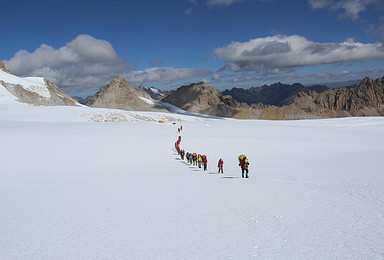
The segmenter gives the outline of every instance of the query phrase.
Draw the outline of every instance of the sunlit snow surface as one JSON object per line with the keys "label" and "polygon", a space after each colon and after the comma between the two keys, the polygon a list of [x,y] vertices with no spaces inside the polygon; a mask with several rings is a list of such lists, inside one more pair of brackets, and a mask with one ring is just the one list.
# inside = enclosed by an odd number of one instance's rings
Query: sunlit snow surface
{"label": "sunlit snow surface", "polygon": [[[2,100],[0,117],[0,259],[382,259],[384,255],[384,118],[356,118],[302,121],[260,121],[210,120],[206,118],[192,118],[185,115],[171,115],[183,121],[157,123],[166,113],[138,113],[134,122],[88,122],[93,115],[107,115],[111,110],[94,110],[83,107],[36,107]],[[181,147],[187,151],[206,154],[208,158],[208,172],[203,171],[180,160],[173,148],[178,135],[177,128],[183,124]],[[242,179],[237,161],[238,154],[247,154],[250,164],[250,179]],[[217,174],[217,162],[220,157],[224,159],[224,174]]]}

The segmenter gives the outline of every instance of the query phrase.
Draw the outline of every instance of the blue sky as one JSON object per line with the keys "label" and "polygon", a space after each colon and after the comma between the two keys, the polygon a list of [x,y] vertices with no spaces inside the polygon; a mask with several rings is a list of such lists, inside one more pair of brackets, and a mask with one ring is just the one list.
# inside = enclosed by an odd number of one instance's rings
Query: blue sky
{"label": "blue sky", "polygon": [[359,79],[365,76],[379,77],[384,75],[384,0],[175,0],[163,0],[57,1],[29,1],[13,0],[1,2],[2,20],[0,59],[16,74],[22,76],[41,76],[51,79],[67,92],[80,95],[93,94],[101,85],[105,85],[116,75],[121,75],[134,85],[156,86],[165,90],[193,82],[203,81],[222,90],[228,88],[261,86],[279,81],[289,83],[298,82],[309,84]]}

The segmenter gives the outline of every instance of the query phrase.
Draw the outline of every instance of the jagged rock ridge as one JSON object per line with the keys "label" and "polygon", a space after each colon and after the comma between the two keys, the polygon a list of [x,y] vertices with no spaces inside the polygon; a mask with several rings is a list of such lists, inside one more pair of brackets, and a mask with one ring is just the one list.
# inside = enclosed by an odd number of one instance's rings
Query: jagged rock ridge
{"label": "jagged rock ridge", "polygon": [[218,90],[212,87],[207,87],[202,83],[193,84],[181,87],[162,98],[162,101],[170,103],[187,111],[205,114],[220,116],[238,118],[283,120],[288,119],[303,119],[330,118],[352,116],[380,116],[384,115],[384,77],[374,80],[367,77],[360,83],[356,89],[352,88],[340,88],[329,90],[325,90],[320,93],[315,91],[303,92],[299,92],[290,104],[281,107],[265,105],[260,103],[248,105],[237,101],[229,95],[224,95]]}
{"label": "jagged rock ridge", "polygon": [[357,116],[380,116],[384,115],[384,77],[373,80],[367,77],[354,89],[340,88],[329,90],[319,94],[315,92],[299,93],[298,97],[294,100],[294,105],[305,111],[321,116],[330,117]]}
{"label": "jagged rock ridge", "polygon": [[266,105],[284,106],[289,104],[295,99],[296,95],[300,92],[315,91],[319,93],[329,89],[327,86],[317,85],[309,86],[307,87],[299,83],[289,84],[284,84],[279,82],[269,86],[265,85],[261,87],[253,87],[249,89],[235,88],[228,90],[223,91],[223,95],[230,95],[236,100],[240,102],[244,102],[250,105],[257,103],[262,103]]}

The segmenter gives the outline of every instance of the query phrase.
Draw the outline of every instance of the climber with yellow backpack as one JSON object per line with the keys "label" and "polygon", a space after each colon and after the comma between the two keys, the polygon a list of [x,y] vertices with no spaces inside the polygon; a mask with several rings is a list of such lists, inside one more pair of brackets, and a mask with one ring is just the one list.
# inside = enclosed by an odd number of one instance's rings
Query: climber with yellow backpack
{"label": "climber with yellow backpack", "polygon": [[239,156],[238,155],[239,165],[241,167],[242,173],[242,178],[244,178],[244,172],[247,175],[245,175],[246,177],[245,178],[249,178],[248,174],[249,170],[248,169],[249,163],[247,157],[243,154]]}

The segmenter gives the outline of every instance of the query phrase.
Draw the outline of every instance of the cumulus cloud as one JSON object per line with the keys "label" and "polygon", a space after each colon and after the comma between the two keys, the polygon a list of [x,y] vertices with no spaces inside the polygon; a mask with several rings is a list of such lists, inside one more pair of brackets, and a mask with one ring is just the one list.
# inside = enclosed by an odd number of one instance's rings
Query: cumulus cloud
{"label": "cumulus cloud", "polygon": [[329,8],[331,10],[335,11],[342,10],[343,14],[340,14],[340,18],[349,18],[353,20],[360,19],[359,14],[364,11],[370,6],[378,6],[383,4],[381,0],[309,0],[309,3],[313,9]]}
{"label": "cumulus cloud", "polygon": [[247,42],[233,42],[227,46],[215,49],[214,54],[217,58],[225,62],[225,66],[220,70],[241,71],[275,71],[279,72],[300,67],[327,64],[361,61],[366,61],[380,58],[384,58],[384,47],[383,43],[366,44],[356,42],[352,39],[348,39],[341,43],[324,43],[309,41],[304,37],[296,35],[289,36],[281,35],[253,39]]}
{"label": "cumulus cloud", "polygon": [[160,81],[171,82],[178,80],[195,78],[208,76],[212,74],[211,71],[195,69],[185,68],[160,67],[159,67],[150,68],[143,70],[137,71],[133,71],[123,74],[123,77],[127,79],[130,82],[136,83],[151,82],[156,82]]}
{"label": "cumulus cloud", "polygon": [[97,39],[89,35],[79,35],[73,40],[69,42],[64,46],[57,49],[47,45],[43,44],[32,53],[25,50],[18,51],[12,59],[4,61],[6,66],[16,74],[20,76],[41,76],[52,80],[62,87],[70,89],[76,87],[82,88],[93,87],[101,82],[103,83],[114,75],[125,71],[131,69],[130,65],[126,63],[118,56],[110,43],[106,41]]}
{"label": "cumulus cloud", "polygon": [[208,0],[207,2],[208,6],[228,6],[237,2],[241,2],[243,0]]}
{"label": "cumulus cloud", "polygon": [[[37,76],[46,78],[55,82],[58,86],[66,91],[76,92],[82,90],[90,89],[107,84],[115,75],[121,75],[133,83],[141,84],[159,81],[166,82],[183,79],[189,79],[197,77],[205,77],[212,74],[210,71],[185,68],[163,68],[155,67],[143,70],[133,70],[133,66],[127,63],[120,57],[119,57],[110,43],[104,40],[100,40],[88,35],[79,35],[73,40],[69,42],[64,46],[57,49],[44,44],[31,53],[25,50],[18,51],[10,60],[5,60],[5,66],[19,76]],[[162,62],[156,58],[151,61],[151,66],[160,64]]]}

